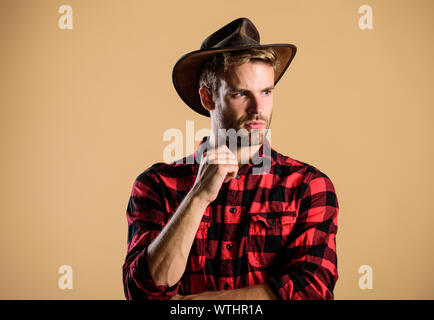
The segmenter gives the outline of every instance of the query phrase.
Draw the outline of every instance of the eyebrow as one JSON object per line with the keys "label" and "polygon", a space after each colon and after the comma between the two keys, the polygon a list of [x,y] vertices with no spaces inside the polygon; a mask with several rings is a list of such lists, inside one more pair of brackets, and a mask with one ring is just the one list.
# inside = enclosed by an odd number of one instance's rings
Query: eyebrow
{"label": "eyebrow", "polygon": [[[231,87],[229,91],[232,92],[246,92],[250,91],[250,90],[243,88],[235,88]],[[267,87],[261,90],[262,91],[271,90],[275,89],[275,86],[273,85],[268,87]]]}

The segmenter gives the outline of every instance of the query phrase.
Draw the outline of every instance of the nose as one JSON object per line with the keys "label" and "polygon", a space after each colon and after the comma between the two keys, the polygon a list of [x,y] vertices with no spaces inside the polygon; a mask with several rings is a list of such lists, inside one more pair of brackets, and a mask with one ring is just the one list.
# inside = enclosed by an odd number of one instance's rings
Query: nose
{"label": "nose", "polygon": [[247,111],[249,113],[258,114],[262,114],[264,110],[264,104],[260,96],[252,95],[250,99]]}

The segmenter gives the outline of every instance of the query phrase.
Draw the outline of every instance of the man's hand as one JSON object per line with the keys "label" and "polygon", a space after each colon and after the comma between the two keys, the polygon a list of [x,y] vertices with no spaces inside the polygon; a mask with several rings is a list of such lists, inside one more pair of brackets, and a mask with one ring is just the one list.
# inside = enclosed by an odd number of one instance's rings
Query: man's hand
{"label": "man's hand", "polygon": [[206,207],[216,198],[221,188],[222,184],[235,177],[238,171],[238,163],[235,156],[225,144],[220,147],[213,149],[204,154],[201,161],[195,183],[190,191],[183,200],[172,217],[162,231],[148,247],[147,256],[148,266],[152,277],[158,285],[165,285],[172,286],[181,278],[184,273],[190,251],[201,220]]}
{"label": "man's hand", "polygon": [[206,151],[203,153],[196,180],[193,186],[192,191],[195,195],[207,202],[210,203],[215,200],[221,188],[222,184],[227,182],[236,176],[239,167],[236,157],[225,144],[223,144],[217,148]]}

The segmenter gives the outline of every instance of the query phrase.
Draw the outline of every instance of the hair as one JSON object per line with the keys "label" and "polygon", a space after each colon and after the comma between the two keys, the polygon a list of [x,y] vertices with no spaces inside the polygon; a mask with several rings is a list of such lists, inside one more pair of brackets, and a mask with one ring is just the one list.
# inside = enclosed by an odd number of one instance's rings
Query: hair
{"label": "hair", "polygon": [[272,48],[264,48],[260,49],[254,48],[245,50],[217,53],[207,60],[204,64],[200,73],[199,82],[199,87],[206,87],[210,90],[213,100],[219,88],[219,77],[231,67],[241,65],[248,62],[261,62],[266,63],[273,67],[275,72],[279,66],[276,54]]}

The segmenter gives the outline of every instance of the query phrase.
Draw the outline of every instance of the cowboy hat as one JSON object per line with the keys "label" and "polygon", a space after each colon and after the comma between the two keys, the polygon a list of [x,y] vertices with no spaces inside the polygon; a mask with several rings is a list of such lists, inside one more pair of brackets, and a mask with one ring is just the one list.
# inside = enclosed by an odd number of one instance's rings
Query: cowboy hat
{"label": "cowboy hat", "polygon": [[275,75],[275,84],[279,81],[294,57],[297,49],[295,45],[291,44],[275,44],[261,45],[259,33],[253,23],[248,18],[240,18],[231,22],[212,34],[203,41],[199,50],[188,53],[181,57],[176,63],[172,72],[172,79],[174,87],[181,98],[189,107],[200,114],[209,117],[209,111],[202,106],[199,94],[199,79],[201,70],[204,63],[213,55],[220,52],[226,52],[256,48],[272,48],[277,55],[278,65]]}

